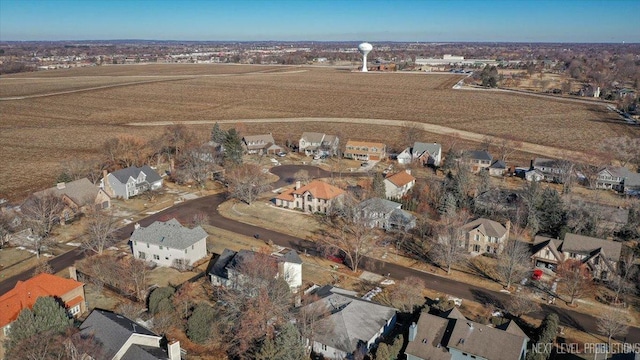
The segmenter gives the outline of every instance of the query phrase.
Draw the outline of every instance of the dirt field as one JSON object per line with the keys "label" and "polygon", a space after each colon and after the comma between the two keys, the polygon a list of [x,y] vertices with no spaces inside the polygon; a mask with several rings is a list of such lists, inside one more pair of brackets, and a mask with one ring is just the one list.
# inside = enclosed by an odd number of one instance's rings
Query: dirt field
{"label": "dirt field", "polygon": [[[133,127],[125,124],[136,122],[219,120],[309,117],[407,120],[427,123],[482,134],[501,136],[509,134],[528,142],[587,152],[603,138],[625,134],[640,136],[640,129],[630,128],[602,107],[506,93],[452,90],[450,86],[460,78],[446,74],[356,73],[328,68],[219,65],[130,65],[47,71],[0,78],[0,94],[5,97],[38,95],[69,90],[78,91],[59,95],[0,101],[0,141],[4,162],[0,170],[0,196],[15,199],[52,184],[58,174],[60,162],[75,157],[96,156],[105,139],[121,134],[132,134],[150,138],[162,132],[162,127]],[[301,131],[328,129],[345,137],[400,142],[401,131],[388,132],[388,127],[368,125],[312,122],[308,126],[281,124],[270,127],[265,124],[237,124],[243,134],[272,130],[277,139],[288,137],[298,140]],[[141,78],[172,80],[88,90],[101,85],[128,83]],[[192,127],[207,134],[212,125],[200,125]]]}

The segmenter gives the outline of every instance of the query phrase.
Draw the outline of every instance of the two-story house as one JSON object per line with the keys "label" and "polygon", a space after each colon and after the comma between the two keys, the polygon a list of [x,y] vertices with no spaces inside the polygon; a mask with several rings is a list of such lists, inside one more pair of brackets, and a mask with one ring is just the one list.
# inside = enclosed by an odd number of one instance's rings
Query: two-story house
{"label": "two-story house", "polygon": [[64,305],[71,316],[78,317],[87,310],[84,288],[84,284],[73,279],[64,278],[50,274],[42,273],[31,278],[25,281],[18,281],[13,289],[0,296],[0,329],[0,356],[4,350],[2,345],[10,331],[11,325],[18,317],[21,311],[25,309],[32,309],[36,301],[40,297],[53,297],[59,299]]}
{"label": "two-story house", "polygon": [[482,150],[465,151],[463,155],[463,160],[470,166],[470,170],[474,173],[481,171],[481,170],[489,168],[492,163],[493,158],[491,154],[486,151]]}
{"label": "two-story house", "polygon": [[52,195],[60,198],[64,204],[64,208],[59,216],[62,224],[91,209],[104,209],[109,208],[111,199],[107,193],[102,189],[90,182],[87,178],[81,179],[66,183],[62,182],[53,187],[46,190],[40,191],[33,194],[36,197],[42,197]]}
{"label": "two-story house", "polygon": [[537,170],[544,176],[543,180],[548,182],[561,183],[564,181],[565,175],[570,169],[569,163],[564,160],[551,159],[543,158],[535,158],[531,164],[531,170]]}
{"label": "two-story house", "polygon": [[275,201],[275,205],[291,209],[299,209],[311,213],[322,213],[327,214],[333,202],[339,201],[345,192],[341,189],[319,180],[315,180],[302,187],[300,181],[296,182],[294,189],[290,189],[283,192],[276,196]]}
{"label": "two-story house", "polygon": [[133,166],[110,173],[105,172],[101,180],[100,187],[111,197],[127,199],[147,191],[160,189],[162,186],[162,178],[157,172],[147,165],[140,167]]}
{"label": "two-story house", "polygon": [[640,173],[634,173],[624,167],[618,167],[608,166],[599,171],[596,181],[596,188],[601,189],[610,189],[618,192],[630,194],[640,191]]}
{"label": "two-story house", "polygon": [[466,235],[466,242],[465,246],[468,252],[476,255],[484,253],[497,254],[501,253],[508,238],[510,224],[508,221],[506,227],[495,221],[483,218],[479,218],[462,226],[462,229]]}
{"label": "two-story house", "polygon": [[275,144],[275,141],[271,133],[267,134],[256,135],[246,136],[242,137],[242,144],[244,151],[248,154],[277,154],[283,151],[281,147]]}
{"label": "two-story house", "polygon": [[344,157],[350,159],[362,161],[378,161],[382,160],[386,158],[386,145],[382,143],[373,142],[359,141],[349,140],[345,146]]}
{"label": "two-story house", "polygon": [[416,182],[416,178],[411,175],[411,170],[407,169],[407,170],[392,174],[387,175],[384,180],[385,192],[385,196],[388,198],[400,198],[404,196],[412,189]]}
{"label": "two-story house", "polygon": [[422,313],[417,323],[412,323],[409,328],[408,343],[405,352],[407,360],[461,360],[465,359],[502,360],[525,360],[529,339],[520,327],[515,322],[510,321],[500,326],[494,327],[467,320],[455,307],[441,316],[432,315],[427,313]]}
{"label": "two-story house", "polygon": [[[211,282],[213,286],[220,286],[232,289],[238,289],[243,287],[245,283],[247,274],[243,274],[243,264],[253,261],[254,257],[268,255],[247,250],[234,251],[226,249],[216,260],[210,268],[209,275]],[[294,250],[286,249],[285,250],[271,254],[268,259],[273,266],[277,268],[277,276],[281,276],[288,284],[292,292],[298,292],[302,285],[302,260]]]}
{"label": "two-story house", "polygon": [[440,166],[442,159],[442,148],[440,144],[436,143],[431,143],[415,142],[411,150],[411,154],[414,161],[418,161],[424,166],[428,165],[437,167]]}
{"label": "two-story house", "polygon": [[337,154],[339,145],[339,138],[334,135],[328,135],[323,133],[311,132],[304,132],[299,140],[298,151],[308,156],[317,155],[333,156]]}
{"label": "two-story house", "polygon": [[324,316],[315,321],[317,330],[312,339],[307,338],[303,340],[310,349],[317,354],[321,354],[327,359],[339,359],[360,358],[359,355],[366,355],[380,337],[388,334],[396,324],[396,309],[367,300],[358,297],[356,292],[338,288],[328,285],[323,287],[316,288],[308,295],[315,296],[318,300],[305,306],[315,309],[322,309]]}
{"label": "two-story house", "polygon": [[372,198],[361,202],[358,206],[359,210],[359,216],[366,222],[368,226],[388,230],[394,229],[409,230],[415,227],[416,223],[416,217],[408,212],[401,209],[402,204],[384,199],[376,198]]}
{"label": "two-story house", "polygon": [[621,253],[621,243],[617,242],[569,233],[566,233],[564,240],[554,239],[541,236],[536,236],[532,250],[532,259],[536,267],[541,267],[550,269],[554,272],[558,265],[564,261],[569,259],[578,260],[587,265],[593,277],[604,281],[612,279],[612,274],[617,274],[617,268]]}
{"label": "two-story house", "polygon": [[186,266],[191,266],[198,261],[207,257],[206,240],[208,235],[202,227],[198,226],[192,229],[183,226],[174,218],[165,222],[157,221],[146,227],[136,227],[130,239],[134,257],[140,259],[155,263],[160,266],[174,266],[180,268]]}

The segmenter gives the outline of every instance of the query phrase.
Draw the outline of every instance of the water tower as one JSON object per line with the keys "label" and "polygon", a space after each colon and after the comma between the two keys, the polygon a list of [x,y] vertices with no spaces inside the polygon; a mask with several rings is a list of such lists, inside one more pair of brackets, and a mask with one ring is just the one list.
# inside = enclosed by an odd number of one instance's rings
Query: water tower
{"label": "water tower", "polygon": [[361,43],[358,47],[359,52],[363,55],[363,61],[362,72],[367,72],[367,56],[369,52],[373,49],[372,45],[370,43],[364,42],[365,43]]}

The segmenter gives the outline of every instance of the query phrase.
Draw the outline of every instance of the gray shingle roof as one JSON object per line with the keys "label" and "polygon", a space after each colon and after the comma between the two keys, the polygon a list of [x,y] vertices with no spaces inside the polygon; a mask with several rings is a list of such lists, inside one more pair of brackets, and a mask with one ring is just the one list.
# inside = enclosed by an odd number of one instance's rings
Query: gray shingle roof
{"label": "gray shingle roof", "polygon": [[133,166],[116,171],[111,173],[116,179],[122,183],[126,183],[130,177],[137,178],[142,171],[146,176],[146,180],[148,183],[152,183],[162,179],[157,172],[147,165],[143,165],[145,166],[139,167]]}
{"label": "gray shingle roof", "polygon": [[370,212],[374,212],[385,213],[389,214],[395,210],[401,208],[401,204],[399,203],[384,199],[378,198],[372,198],[362,201],[358,206],[361,211]]}
{"label": "gray shingle roof", "polygon": [[499,169],[506,169],[507,167],[504,161],[500,160],[495,160],[490,166],[490,168]]}
{"label": "gray shingle roof", "polygon": [[482,150],[475,150],[471,151],[467,151],[466,154],[470,159],[481,160],[491,161],[493,159],[491,155],[486,151]]}
{"label": "gray shingle roof", "polygon": [[[159,336],[148,329],[121,315],[106,310],[94,309],[84,322],[80,326],[79,330],[82,335],[93,335],[96,340],[101,344],[101,351],[106,358],[112,358],[125,344],[132,334],[141,334],[160,338]],[[126,353],[131,356],[125,359],[149,360],[168,359],[168,354],[161,349],[153,350],[155,356],[140,348],[136,345],[132,345]],[[162,357],[156,354],[164,354]]]}
{"label": "gray shingle roof", "polygon": [[324,133],[312,132],[303,132],[301,138],[308,142],[321,144],[322,141],[325,135]]}
{"label": "gray shingle roof", "polygon": [[53,194],[57,196],[65,195],[72,199],[77,204],[81,206],[94,203],[100,189],[95,185],[93,184],[86,178],[81,179],[66,183],[62,183],[63,188],[53,187],[33,194],[38,197],[49,194]]}
{"label": "gray shingle roof", "polygon": [[450,319],[438,317],[438,316],[422,313],[417,323],[416,336],[413,341],[409,341],[404,354],[409,354],[421,359],[438,360],[447,360],[451,359],[451,355],[447,350],[446,346],[448,335],[451,331],[449,328]]}
{"label": "gray shingle roof", "polygon": [[431,143],[415,142],[412,148],[412,153],[415,157],[416,156],[423,154],[426,150],[429,154],[435,154],[441,151],[441,145],[437,143]]}
{"label": "gray shingle roof", "polygon": [[135,230],[131,237],[131,241],[137,241],[156,245],[160,245],[175,249],[185,249],[208,236],[202,227],[198,226],[192,229],[182,226],[175,218],[165,222],[157,221],[145,228],[141,227]]}
{"label": "gray shingle roof", "polygon": [[562,246],[562,251],[565,252],[587,254],[591,254],[594,250],[601,249],[604,253],[607,259],[614,261],[618,261],[620,258],[622,245],[618,242],[605,240],[591,237],[574,234],[570,233],[566,233]]}
{"label": "gray shingle roof", "polygon": [[477,228],[479,229],[479,231],[487,236],[495,237],[499,238],[506,234],[507,230],[503,225],[495,221],[483,218],[480,218],[473,221],[462,226],[462,228],[467,232]]}

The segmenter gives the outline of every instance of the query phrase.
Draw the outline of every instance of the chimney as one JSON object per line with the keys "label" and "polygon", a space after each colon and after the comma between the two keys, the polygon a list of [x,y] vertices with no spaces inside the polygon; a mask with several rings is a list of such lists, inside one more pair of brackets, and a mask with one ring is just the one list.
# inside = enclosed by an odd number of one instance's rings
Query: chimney
{"label": "chimney", "polygon": [[408,341],[414,341],[417,335],[417,325],[414,321],[409,328],[409,336]]}
{"label": "chimney", "polygon": [[301,188],[301,183],[300,181],[296,181],[295,188],[295,190],[297,190]]}
{"label": "chimney", "polygon": [[167,353],[168,351],[169,360],[181,360],[181,352],[180,345],[179,341],[170,341],[167,345]]}
{"label": "chimney", "polygon": [[529,170],[533,170],[534,169],[534,165],[533,164],[534,160],[532,160],[534,159],[530,160],[530,166]]}
{"label": "chimney", "polygon": [[61,183],[57,183],[56,187],[58,188],[56,189],[65,189],[66,185],[65,187],[65,182],[59,182]]}
{"label": "chimney", "polygon": [[77,281],[77,274],[76,267],[72,266],[68,267],[69,271],[70,278]]}

